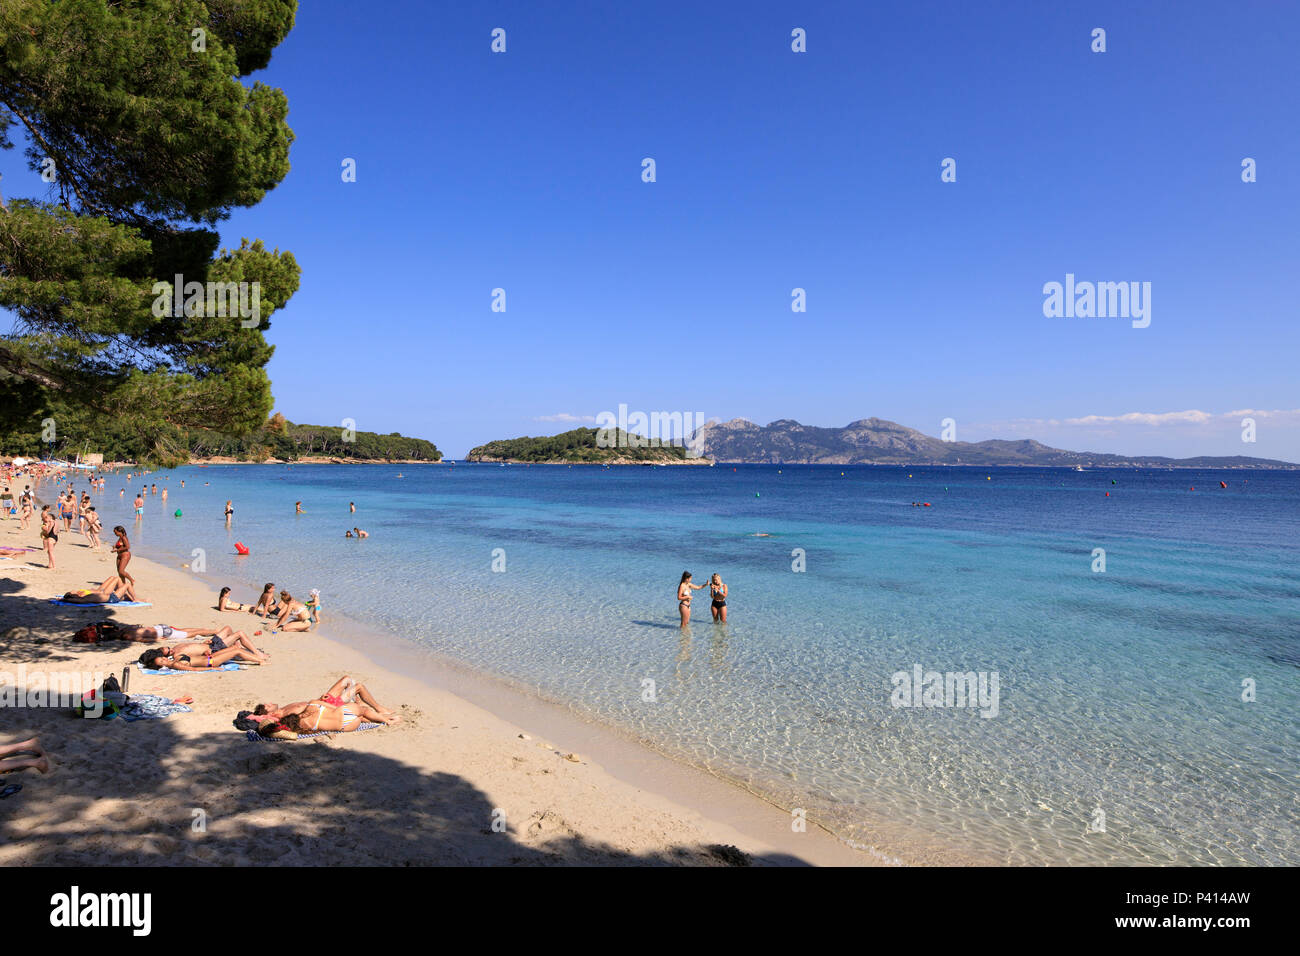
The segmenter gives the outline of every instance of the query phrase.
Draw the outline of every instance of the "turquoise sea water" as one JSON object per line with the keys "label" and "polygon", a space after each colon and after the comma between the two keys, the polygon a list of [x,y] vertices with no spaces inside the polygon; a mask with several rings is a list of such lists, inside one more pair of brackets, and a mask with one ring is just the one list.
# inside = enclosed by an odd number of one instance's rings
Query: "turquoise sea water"
{"label": "turquoise sea water", "polygon": [[[927,842],[1008,863],[1298,864],[1297,756],[1300,742],[1300,473],[770,466],[617,467],[457,466],[210,466],[148,475],[171,492],[166,504],[151,496],[133,541],[141,554],[181,563],[203,548],[209,584],[229,583],[244,602],[270,580],[300,596],[320,587],[327,610],[401,636],[442,657],[504,677],[807,813],[848,840],[886,852]],[[998,672],[998,713],[985,719],[977,708],[893,707],[894,673]],[[701,583],[716,570],[730,586],[730,623],[720,628],[709,621],[708,591],[697,592],[692,629],[679,632],[674,594],[683,569]],[[119,477],[98,500],[105,526],[134,523]],[[362,542],[343,537],[356,524],[373,535]],[[223,526],[225,499],[234,500],[235,524]],[[1246,680],[1254,682],[1256,701],[1242,701]],[[1093,571],[1098,548],[1105,550],[1105,572]],[[801,548],[807,570],[792,569]],[[235,557],[236,539],[253,553]]]}

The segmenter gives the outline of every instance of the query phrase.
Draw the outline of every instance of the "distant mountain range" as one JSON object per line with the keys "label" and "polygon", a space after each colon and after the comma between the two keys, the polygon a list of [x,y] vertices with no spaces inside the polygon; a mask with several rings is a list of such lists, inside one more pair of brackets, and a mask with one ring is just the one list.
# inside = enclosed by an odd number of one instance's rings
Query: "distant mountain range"
{"label": "distant mountain range", "polygon": [[1156,456],[1129,456],[1089,452],[1075,452],[1052,448],[1033,440],[988,440],[975,443],[944,441],[891,421],[868,417],[841,428],[808,426],[792,420],[777,420],[763,427],[744,419],[708,423],[697,430],[688,444],[693,452],[718,462],[806,464],[862,464],[1089,467],[1215,468],[1262,468],[1297,469],[1300,465],[1282,461],[1241,456],[1176,459]]}

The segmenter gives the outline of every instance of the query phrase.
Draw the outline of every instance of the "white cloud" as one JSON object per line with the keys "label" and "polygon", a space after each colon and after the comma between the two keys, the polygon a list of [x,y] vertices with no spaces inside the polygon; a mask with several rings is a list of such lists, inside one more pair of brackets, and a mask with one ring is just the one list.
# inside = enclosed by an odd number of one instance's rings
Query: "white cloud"
{"label": "white cloud", "polygon": [[1216,414],[1193,409],[1189,410],[1158,413],[1132,412],[1119,415],[1092,415],[1063,419],[1028,418],[978,424],[970,427],[993,431],[1000,430],[1020,431],[1042,428],[1056,428],[1068,426],[1091,428],[1118,426],[1158,427],[1163,426],[1202,426],[1207,425],[1238,426],[1243,417],[1280,422],[1293,421],[1300,422],[1300,409],[1285,409],[1265,410],[1243,409]]}
{"label": "white cloud", "polygon": [[1204,424],[1212,420],[1214,416],[1209,413],[1197,410],[1188,410],[1179,412],[1151,413],[1133,412],[1117,416],[1107,416],[1091,415],[1078,418],[1065,419],[1065,424],[1086,426],[1118,424],[1133,424],[1153,426],[1168,424]]}
{"label": "white cloud", "polygon": [[576,423],[583,422],[596,422],[596,416],[580,416],[567,413],[559,413],[552,415],[533,417],[533,421],[546,422]]}

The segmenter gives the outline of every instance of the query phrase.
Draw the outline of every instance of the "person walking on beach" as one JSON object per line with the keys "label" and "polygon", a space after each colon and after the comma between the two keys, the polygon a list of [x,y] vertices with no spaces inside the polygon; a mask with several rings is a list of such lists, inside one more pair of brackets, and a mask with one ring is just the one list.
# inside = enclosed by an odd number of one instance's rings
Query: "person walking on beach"
{"label": "person walking on beach", "polygon": [[65,496],[61,499],[60,506],[60,510],[61,516],[64,522],[64,531],[71,531],[72,523],[75,515],[76,509],[75,499],[70,489]]}
{"label": "person walking on beach", "polygon": [[692,591],[703,589],[702,585],[695,585],[691,582],[692,574],[688,571],[684,571],[677,590],[677,597],[682,629],[686,628],[690,622]]}
{"label": "person walking on beach", "polygon": [[47,554],[47,566],[51,569],[55,568],[54,553],[54,548],[58,541],[57,523],[49,505],[44,505],[41,512],[42,528],[40,536]]}
{"label": "person walking on beach", "polygon": [[30,521],[33,512],[32,497],[30,491],[25,491],[20,498],[20,528],[25,531]]}
{"label": "person walking on beach", "polygon": [[725,624],[727,620],[727,603],[726,599],[728,590],[727,586],[721,579],[719,574],[715,573],[711,577],[710,586],[712,599],[711,610],[713,621]]}
{"label": "person walking on beach", "polygon": [[96,511],[95,506],[89,506],[84,516],[87,520],[85,533],[91,544],[92,550],[99,550],[100,546],[100,541],[98,535],[102,529],[102,525]]}
{"label": "person walking on beach", "polygon": [[126,530],[123,526],[119,525],[113,529],[118,539],[111,549],[117,555],[117,568],[118,576],[131,585],[135,585],[135,579],[126,572],[126,568],[129,563],[131,556],[130,545]]}
{"label": "person walking on beach", "polygon": [[83,493],[80,499],[80,507],[78,517],[78,524],[79,532],[83,537],[87,535],[87,528],[90,520],[87,511],[90,506],[90,497],[88,493]]}

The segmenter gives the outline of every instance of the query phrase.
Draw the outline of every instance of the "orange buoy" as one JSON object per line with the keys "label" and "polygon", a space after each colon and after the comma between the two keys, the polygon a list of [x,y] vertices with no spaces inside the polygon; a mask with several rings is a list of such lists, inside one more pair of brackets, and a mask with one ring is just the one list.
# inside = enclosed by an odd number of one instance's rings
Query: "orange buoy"
{"label": "orange buoy", "polygon": [[1221,488],[1225,488],[1226,489],[1228,487],[1226,483],[1227,482],[1221,481],[1219,483]]}
{"label": "orange buoy", "polygon": [[247,555],[250,553],[248,548],[240,542],[236,542],[234,546],[238,554],[243,555]]}

